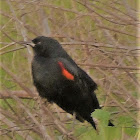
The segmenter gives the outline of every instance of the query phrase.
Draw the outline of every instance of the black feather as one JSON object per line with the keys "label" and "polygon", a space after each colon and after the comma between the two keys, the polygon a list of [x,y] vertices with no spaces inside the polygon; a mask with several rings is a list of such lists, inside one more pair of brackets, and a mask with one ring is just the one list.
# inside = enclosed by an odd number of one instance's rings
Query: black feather
{"label": "black feather", "polygon": [[[86,120],[96,129],[96,127],[91,115],[92,112],[100,108],[99,103],[96,96],[94,92],[97,88],[97,84],[88,76],[88,74],[79,67],[77,65],[57,41],[51,38],[41,36],[34,39],[33,42],[35,45],[33,48],[35,54],[32,63],[32,72],[34,84],[36,87],[38,91],[40,96],[44,98],[47,98],[49,102],[55,103],[67,112],[72,114],[76,112],[76,118],[81,121]],[[69,79],[66,74],[68,73],[74,77],[74,79]],[[63,66],[61,67],[58,62],[61,62]],[[111,125],[111,123],[108,124]]]}

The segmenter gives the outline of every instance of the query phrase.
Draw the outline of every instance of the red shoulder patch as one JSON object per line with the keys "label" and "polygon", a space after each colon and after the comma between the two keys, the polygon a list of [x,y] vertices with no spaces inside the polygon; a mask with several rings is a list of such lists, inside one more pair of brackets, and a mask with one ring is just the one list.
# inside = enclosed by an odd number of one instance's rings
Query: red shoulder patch
{"label": "red shoulder patch", "polygon": [[69,72],[66,70],[62,62],[58,61],[58,63],[62,71],[62,75],[66,77],[66,78],[70,80],[74,80],[74,76]]}

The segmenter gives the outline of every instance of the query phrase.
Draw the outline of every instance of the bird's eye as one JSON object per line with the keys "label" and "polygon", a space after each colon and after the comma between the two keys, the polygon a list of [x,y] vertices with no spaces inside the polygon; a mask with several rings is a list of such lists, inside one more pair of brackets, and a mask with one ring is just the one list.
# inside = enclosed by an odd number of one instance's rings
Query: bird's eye
{"label": "bird's eye", "polygon": [[38,42],[37,45],[40,45],[41,43],[42,42]]}

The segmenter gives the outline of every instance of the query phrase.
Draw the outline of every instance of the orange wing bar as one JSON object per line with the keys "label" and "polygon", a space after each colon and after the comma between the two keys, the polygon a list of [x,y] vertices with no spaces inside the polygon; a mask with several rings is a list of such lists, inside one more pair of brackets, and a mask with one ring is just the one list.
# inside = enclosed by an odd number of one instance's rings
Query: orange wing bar
{"label": "orange wing bar", "polygon": [[63,76],[64,76],[68,79],[70,80],[74,80],[74,76],[69,72],[65,69],[63,63],[59,61],[58,63],[61,68]]}

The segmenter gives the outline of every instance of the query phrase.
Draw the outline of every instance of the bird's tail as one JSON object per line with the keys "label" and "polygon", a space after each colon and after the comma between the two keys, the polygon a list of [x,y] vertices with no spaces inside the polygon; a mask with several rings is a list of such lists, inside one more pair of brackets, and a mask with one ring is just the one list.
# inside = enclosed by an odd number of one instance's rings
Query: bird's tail
{"label": "bird's tail", "polygon": [[91,117],[87,119],[86,119],[93,127],[96,131],[96,126],[94,121],[92,117]]}
{"label": "bird's tail", "polygon": [[[96,126],[94,121],[92,117],[91,118],[86,120],[92,125],[95,130],[96,130]],[[108,126],[112,126],[113,128],[114,125],[109,119]]]}
{"label": "bird's tail", "polygon": [[109,120],[108,126],[114,126],[114,124]]}

